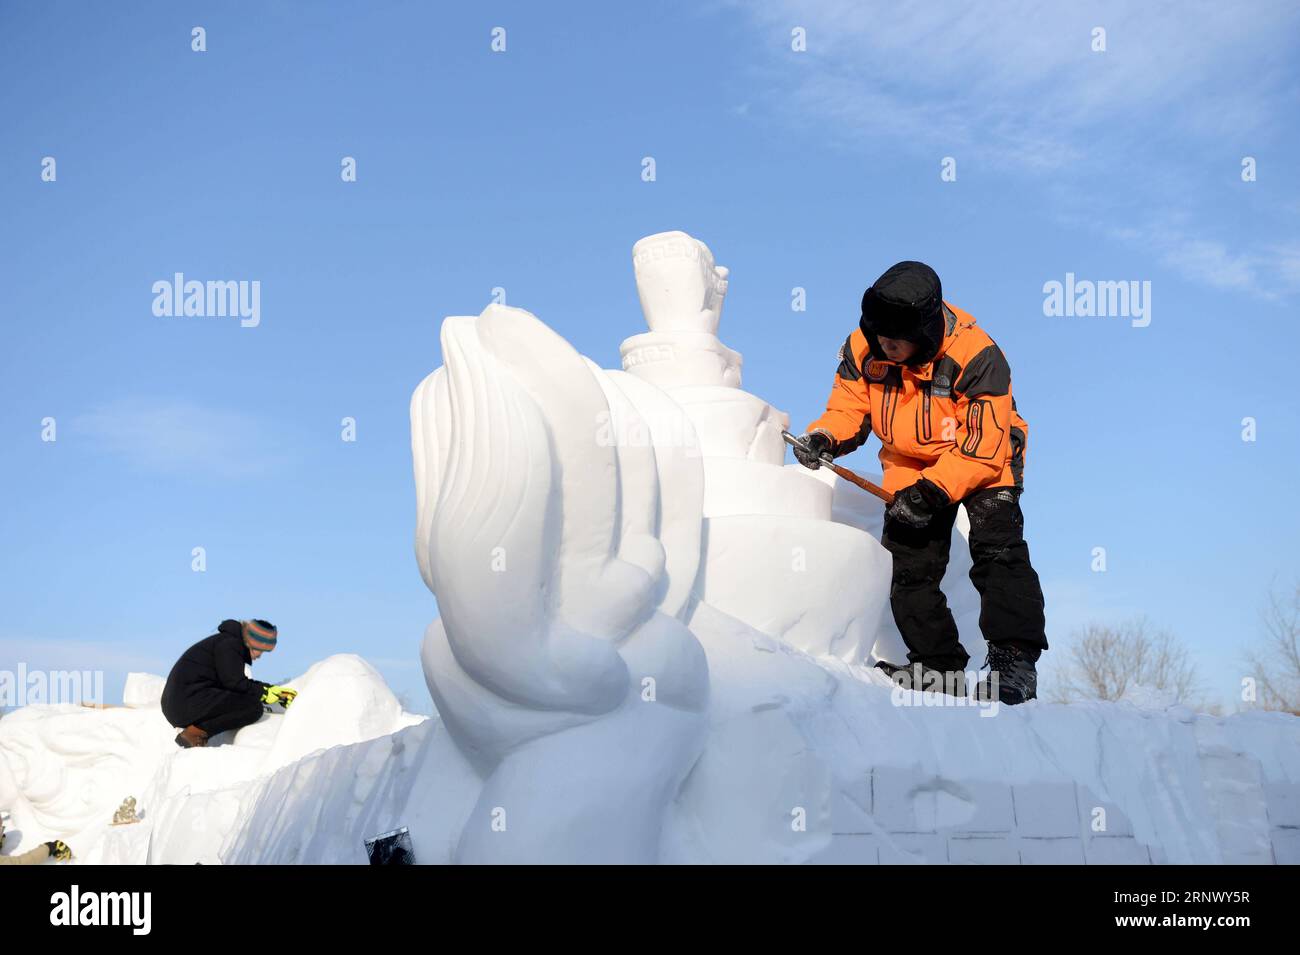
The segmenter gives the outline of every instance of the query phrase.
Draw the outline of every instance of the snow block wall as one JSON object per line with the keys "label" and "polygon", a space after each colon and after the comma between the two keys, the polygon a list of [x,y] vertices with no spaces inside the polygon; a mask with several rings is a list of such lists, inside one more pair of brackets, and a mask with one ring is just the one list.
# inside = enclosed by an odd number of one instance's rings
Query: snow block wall
{"label": "snow block wall", "polygon": [[[364,839],[406,825],[420,863],[492,862],[843,863],[1300,863],[1300,720],[1284,714],[1198,715],[1150,694],[1117,703],[1005,707],[897,690],[870,664],[905,655],[888,609],[889,557],[879,543],[881,505],[829,474],[785,464],[780,434],[789,416],[741,389],[742,357],[717,337],[729,276],[704,244],[678,231],[645,238],[633,248],[634,273],[649,330],[622,342],[623,369],[601,370],[527,311],[493,305],[478,316],[447,318],[441,336],[444,363],[418,386],[410,404],[416,493],[415,559],[441,613],[426,630],[420,657],[438,716],[427,720],[403,713],[378,674],[357,656],[330,657],[290,685],[301,691],[295,705],[203,750],[178,751],[158,707],[159,677],[133,677],[122,709],[32,706],[0,718],[0,806],[14,814],[6,853],[63,837],[84,862],[365,863]],[[961,514],[945,588],[972,658],[983,658]],[[127,794],[137,797],[141,821],[112,827],[112,813]]]}
{"label": "snow block wall", "polygon": [[[983,759],[960,761],[947,746],[941,760],[896,758],[837,784],[831,816],[832,843],[814,862],[907,862],[1031,864],[1298,863],[1295,801],[1300,792],[1293,765],[1285,770],[1267,767],[1278,742],[1294,761],[1295,731],[1284,714],[1219,719],[1194,715],[1185,710],[1149,711],[1123,704],[1087,704],[1074,707],[1040,706],[1008,716],[997,736],[998,749],[1021,745],[1037,751],[1031,760],[1017,760],[1018,755],[985,751],[995,771]],[[953,733],[978,746],[983,730]],[[1228,734],[1241,737],[1233,744],[1225,744]]]}

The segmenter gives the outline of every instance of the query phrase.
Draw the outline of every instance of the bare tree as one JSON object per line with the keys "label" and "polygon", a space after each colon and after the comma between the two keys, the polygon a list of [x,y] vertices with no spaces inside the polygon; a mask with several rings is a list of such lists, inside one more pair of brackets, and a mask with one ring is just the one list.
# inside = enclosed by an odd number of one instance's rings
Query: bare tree
{"label": "bare tree", "polygon": [[1169,631],[1152,631],[1145,617],[1140,617],[1116,626],[1092,623],[1073,634],[1064,664],[1057,672],[1049,697],[1056,702],[1072,702],[1082,700],[1118,700],[1131,686],[1140,685],[1153,687],[1170,692],[1179,703],[1199,707],[1203,702],[1199,675],[1186,647]]}
{"label": "bare tree", "polygon": [[1284,711],[1300,716],[1300,581],[1288,598],[1273,590],[1263,614],[1263,634],[1245,656],[1255,682],[1256,705],[1264,709]]}

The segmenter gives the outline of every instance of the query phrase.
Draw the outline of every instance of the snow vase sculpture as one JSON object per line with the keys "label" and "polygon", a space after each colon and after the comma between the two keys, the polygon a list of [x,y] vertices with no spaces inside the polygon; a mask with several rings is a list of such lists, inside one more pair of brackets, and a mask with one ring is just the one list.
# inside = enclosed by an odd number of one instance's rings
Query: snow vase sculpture
{"label": "snow vase sculpture", "polygon": [[[639,296],[650,331],[627,338],[620,347],[624,370],[664,390],[689,420],[698,440],[705,476],[705,569],[696,584],[699,598],[761,632],[814,655],[830,654],[852,663],[865,663],[878,638],[888,592],[889,556],[878,543],[879,529],[869,536],[852,520],[832,522],[836,501],[834,475],[785,464],[786,449],[780,433],[790,426],[789,415],[741,388],[742,356],[724,345],[717,334],[730,272],[716,265],[708,246],[682,232],[667,232],[642,238],[633,248],[633,263]],[[868,502],[868,512],[880,512]]]}
{"label": "snow vase sculpture", "polygon": [[[523,310],[493,305],[476,318],[448,318],[440,334],[445,364],[418,387],[411,408],[417,487],[417,558],[425,581],[438,598],[441,616],[426,632],[421,657],[431,695],[454,740],[483,780],[482,792],[461,833],[454,859],[463,862],[657,862],[665,809],[704,746],[708,675],[704,651],[681,620],[699,560],[702,483],[699,460],[660,423],[671,420],[669,399],[628,375],[599,371],[533,316]],[[629,433],[647,436],[638,443],[610,439]]]}
{"label": "snow vase sculpture", "polygon": [[742,356],[727,347],[716,337],[730,274],[725,267],[716,266],[708,246],[682,232],[668,232],[645,237],[633,246],[633,263],[641,306],[650,331],[625,340],[621,347],[624,368],[667,390],[687,384],[739,387]]}

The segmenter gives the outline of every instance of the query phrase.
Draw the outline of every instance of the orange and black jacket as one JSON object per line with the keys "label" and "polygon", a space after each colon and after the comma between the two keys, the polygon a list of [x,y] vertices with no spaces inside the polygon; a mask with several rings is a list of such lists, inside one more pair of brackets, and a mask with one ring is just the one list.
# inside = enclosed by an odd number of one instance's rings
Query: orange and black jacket
{"label": "orange and black jacket", "polygon": [[823,430],[833,440],[832,454],[844,455],[860,447],[873,432],[881,442],[880,458],[885,489],[896,492],[926,477],[956,502],[984,487],[1022,487],[1027,425],[1017,412],[1011,389],[1010,369],[1004,354],[968,313],[944,302],[944,338],[933,361],[917,368],[873,357],[865,334],[855,329],[840,351],[841,360],[825,413],[809,425],[808,431]]}

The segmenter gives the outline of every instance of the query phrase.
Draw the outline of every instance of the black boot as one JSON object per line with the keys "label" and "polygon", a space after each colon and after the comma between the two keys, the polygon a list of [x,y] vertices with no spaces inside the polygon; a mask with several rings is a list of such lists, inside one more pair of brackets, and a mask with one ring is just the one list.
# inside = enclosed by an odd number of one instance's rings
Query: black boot
{"label": "black boot", "polygon": [[987,703],[994,698],[994,681],[996,681],[996,695],[1001,704],[1016,705],[1036,698],[1037,679],[1034,655],[1015,647],[989,644],[985,664],[989,671],[989,676],[980,681],[976,689],[976,699]]}
{"label": "black boot", "polygon": [[960,670],[942,670],[930,667],[920,662],[904,665],[897,665],[884,661],[878,661],[875,666],[888,676],[894,683],[902,688],[920,691],[940,691],[959,697],[966,697],[965,674]]}

